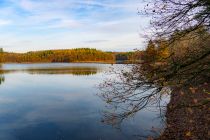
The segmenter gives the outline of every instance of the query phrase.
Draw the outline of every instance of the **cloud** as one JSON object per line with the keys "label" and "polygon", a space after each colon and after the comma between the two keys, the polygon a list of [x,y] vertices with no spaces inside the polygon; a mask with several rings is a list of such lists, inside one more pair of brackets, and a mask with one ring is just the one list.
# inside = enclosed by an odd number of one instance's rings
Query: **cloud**
{"label": "cloud", "polygon": [[97,7],[112,8],[124,9],[124,10],[128,9],[126,10],[136,10],[138,5],[140,5],[140,1],[138,0],[133,0],[132,2],[125,0],[119,1],[115,1],[115,2],[111,0],[109,1],[105,1],[101,2],[103,1],[91,0],[82,0],[75,2],[80,5],[90,6],[93,7]]}
{"label": "cloud", "polygon": [[38,8],[39,5],[40,4],[29,0],[20,0],[19,4],[21,7],[22,8],[26,10],[30,10],[28,11],[33,10],[35,10],[33,9]]}
{"label": "cloud", "polygon": [[75,20],[67,19],[62,19],[57,22],[57,23],[50,26],[47,27],[49,28],[73,28],[80,27],[82,24],[79,22]]}
{"label": "cloud", "polygon": [[0,26],[10,25],[12,22],[13,21],[9,20],[0,19]]}
{"label": "cloud", "polygon": [[87,40],[89,41],[84,41],[84,43],[94,44],[95,43],[99,43],[108,42],[110,40]]}
{"label": "cloud", "polygon": [[[140,31],[139,26],[145,26],[148,21],[144,18],[140,19],[137,13],[137,9],[141,4],[141,0],[100,0],[7,0],[7,4],[2,5],[0,12],[0,28],[3,35],[0,35],[0,40],[3,40],[0,45],[14,46],[7,49],[8,50],[26,51],[42,49],[54,49],[71,48],[88,46],[106,50],[110,49],[115,50],[124,49],[119,46],[127,46],[126,50],[133,49],[133,44],[140,44],[138,33]],[[23,40],[30,40],[33,42],[27,43],[23,42]],[[10,34],[6,36],[6,38],[4,34]]]}

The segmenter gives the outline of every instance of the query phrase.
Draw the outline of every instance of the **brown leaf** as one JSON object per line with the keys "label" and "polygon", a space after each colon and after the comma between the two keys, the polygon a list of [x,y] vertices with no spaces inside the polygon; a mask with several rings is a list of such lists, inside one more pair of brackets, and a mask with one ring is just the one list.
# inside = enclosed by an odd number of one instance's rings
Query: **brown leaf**
{"label": "brown leaf", "polygon": [[190,114],[193,114],[193,110],[190,108],[187,109]]}
{"label": "brown leaf", "polygon": [[183,97],[184,93],[182,90],[180,93]]}
{"label": "brown leaf", "polygon": [[189,130],[187,133],[186,131],[186,136],[189,137],[191,136],[191,132]]}
{"label": "brown leaf", "polygon": [[193,101],[196,105],[198,102],[198,100],[197,99],[193,99]]}
{"label": "brown leaf", "polygon": [[189,88],[192,93],[195,93],[196,92],[196,88],[191,87]]}

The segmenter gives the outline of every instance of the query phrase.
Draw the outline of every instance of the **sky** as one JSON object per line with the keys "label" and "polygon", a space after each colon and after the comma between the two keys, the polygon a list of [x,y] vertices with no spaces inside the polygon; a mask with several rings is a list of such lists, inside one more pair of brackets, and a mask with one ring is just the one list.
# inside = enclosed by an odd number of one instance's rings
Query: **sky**
{"label": "sky", "polygon": [[0,48],[2,48],[6,51],[15,52],[22,52],[53,49],[66,49],[86,47],[99,49],[105,51],[131,51],[135,49],[142,49],[144,46],[144,38],[140,35],[144,32],[144,28],[149,24],[149,18],[138,15],[138,9],[140,9],[144,6],[142,0],[0,0]]}

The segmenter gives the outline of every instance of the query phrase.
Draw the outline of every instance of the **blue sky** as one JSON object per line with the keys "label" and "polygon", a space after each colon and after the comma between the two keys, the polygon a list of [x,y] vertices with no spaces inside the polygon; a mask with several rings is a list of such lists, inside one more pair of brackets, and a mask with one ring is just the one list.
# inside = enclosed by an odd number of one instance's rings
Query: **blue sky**
{"label": "blue sky", "polygon": [[140,49],[144,47],[144,40],[140,35],[145,31],[143,30],[148,24],[148,18],[139,16],[137,13],[139,8],[143,8],[142,0],[0,0],[0,47],[3,47],[5,51],[22,52],[51,49],[64,49],[84,47],[88,47],[95,48],[106,51],[130,51],[137,48]]}

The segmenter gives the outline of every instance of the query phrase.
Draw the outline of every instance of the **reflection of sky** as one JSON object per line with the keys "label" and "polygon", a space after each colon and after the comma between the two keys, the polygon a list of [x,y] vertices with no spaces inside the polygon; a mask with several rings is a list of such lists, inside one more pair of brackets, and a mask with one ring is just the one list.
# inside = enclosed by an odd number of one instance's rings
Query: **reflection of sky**
{"label": "reflection of sky", "polygon": [[19,139],[24,140],[36,140],[43,139],[47,140],[68,139],[108,139],[106,140],[114,139],[131,139],[132,134],[146,133],[142,130],[149,129],[154,124],[158,124],[157,121],[150,121],[154,117],[154,113],[148,112],[142,112],[133,119],[129,120],[122,125],[123,127],[122,132],[115,129],[110,126],[103,125],[100,121],[101,115],[100,111],[104,108],[104,103],[95,95],[97,92],[95,85],[103,81],[102,72],[95,75],[87,76],[82,76],[64,75],[60,74],[56,75],[33,75],[25,73],[10,73],[5,75],[5,82],[0,87],[0,139],[15,140]]}

